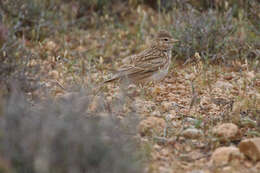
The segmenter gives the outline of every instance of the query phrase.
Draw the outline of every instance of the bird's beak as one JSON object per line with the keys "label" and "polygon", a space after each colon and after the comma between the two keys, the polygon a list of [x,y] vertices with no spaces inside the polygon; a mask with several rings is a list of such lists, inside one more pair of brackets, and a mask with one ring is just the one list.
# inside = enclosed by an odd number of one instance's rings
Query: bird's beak
{"label": "bird's beak", "polygon": [[179,40],[175,39],[172,38],[171,41],[173,43],[179,42]]}

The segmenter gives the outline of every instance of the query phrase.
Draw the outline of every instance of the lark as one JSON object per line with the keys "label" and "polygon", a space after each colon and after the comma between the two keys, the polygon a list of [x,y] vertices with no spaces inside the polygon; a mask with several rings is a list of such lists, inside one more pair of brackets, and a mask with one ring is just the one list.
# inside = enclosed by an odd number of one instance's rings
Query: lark
{"label": "lark", "polygon": [[132,55],[127,57],[122,61],[124,65],[120,67],[114,75],[109,79],[105,81],[105,83],[114,81],[118,80],[127,79],[134,83],[147,83],[162,80],[168,73],[171,62],[172,52],[172,48],[174,43],[178,42],[178,40],[174,39],[169,32],[164,30],[160,30],[157,34],[150,47],[146,49],[138,54]]}

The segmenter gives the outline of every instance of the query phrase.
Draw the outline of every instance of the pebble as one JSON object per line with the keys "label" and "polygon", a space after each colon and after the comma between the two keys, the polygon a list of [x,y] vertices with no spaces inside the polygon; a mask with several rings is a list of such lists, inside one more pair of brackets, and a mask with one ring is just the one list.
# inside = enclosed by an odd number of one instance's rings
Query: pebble
{"label": "pebble", "polygon": [[247,139],[246,139],[240,142],[238,146],[240,150],[240,152],[241,152],[247,156],[254,161],[259,161],[260,159],[260,137],[255,138]]}
{"label": "pebble", "polygon": [[196,139],[202,136],[203,134],[203,132],[201,130],[193,128],[187,128],[189,129],[185,129],[182,133],[182,134],[185,138]]}
{"label": "pebble", "polygon": [[213,153],[211,157],[211,163],[217,166],[225,165],[232,161],[236,161],[235,160],[239,161],[243,159],[244,157],[242,153],[240,152],[238,148],[233,146],[228,146],[230,147],[221,147],[216,149]]}
{"label": "pebble", "polygon": [[138,127],[139,132],[141,135],[142,136],[148,136],[152,135],[153,131],[154,132],[158,135],[158,133],[162,133],[164,129],[166,126],[165,120],[161,118],[155,117],[149,117],[141,121]]}
{"label": "pebble", "polygon": [[238,125],[236,125],[232,123],[226,123],[222,124],[218,126],[213,129],[213,133],[217,136],[220,137],[221,142],[222,141],[233,140],[237,137],[239,130],[237,126]]}

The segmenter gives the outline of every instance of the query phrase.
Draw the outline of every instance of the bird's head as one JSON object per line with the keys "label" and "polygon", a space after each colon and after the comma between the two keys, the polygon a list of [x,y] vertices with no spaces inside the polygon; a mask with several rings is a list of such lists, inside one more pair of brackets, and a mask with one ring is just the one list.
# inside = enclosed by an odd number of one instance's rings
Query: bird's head
{"label": "bird's head", "polygon": [[178,42],[178,40],[174,39],[168,31],[164,30],[160,30],[157,35],[155,39],[155,43],[154,41],[155,46],[156,46],[161,50],[167,50],[165,51],[171,50],[174,43]]}

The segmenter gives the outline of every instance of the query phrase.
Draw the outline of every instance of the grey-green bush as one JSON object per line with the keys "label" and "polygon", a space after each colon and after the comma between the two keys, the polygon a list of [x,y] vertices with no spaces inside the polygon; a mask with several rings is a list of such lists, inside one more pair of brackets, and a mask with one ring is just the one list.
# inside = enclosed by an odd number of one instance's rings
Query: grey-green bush
{"label": "grey-green bush", "polygon": [[[75,97],[65,100],[55,102],[51,99],[44,103],[38,103],[33,106],[26,99],[20,91],[15,87],[10,97],[2,102],[3,111],[0,116],[0,151],[1,159],[9,163],[13,172],[26,173],[97,173],[109,172],[112,173],[119,173],[123,172],[128,173],[137,172],[141,172],[140,163],[135,154],[137,151],[133,137],[135,133],[130,134],[123,130],[122,125],[111,112],[110,114],[105,107],[101,105],[99,112],[107,113],[106,117],[101,118],[98,113],[90,115],[86,110],[92,99],[91,97],[80,93]],[[131,120],[128,125],[132,127]]]}

